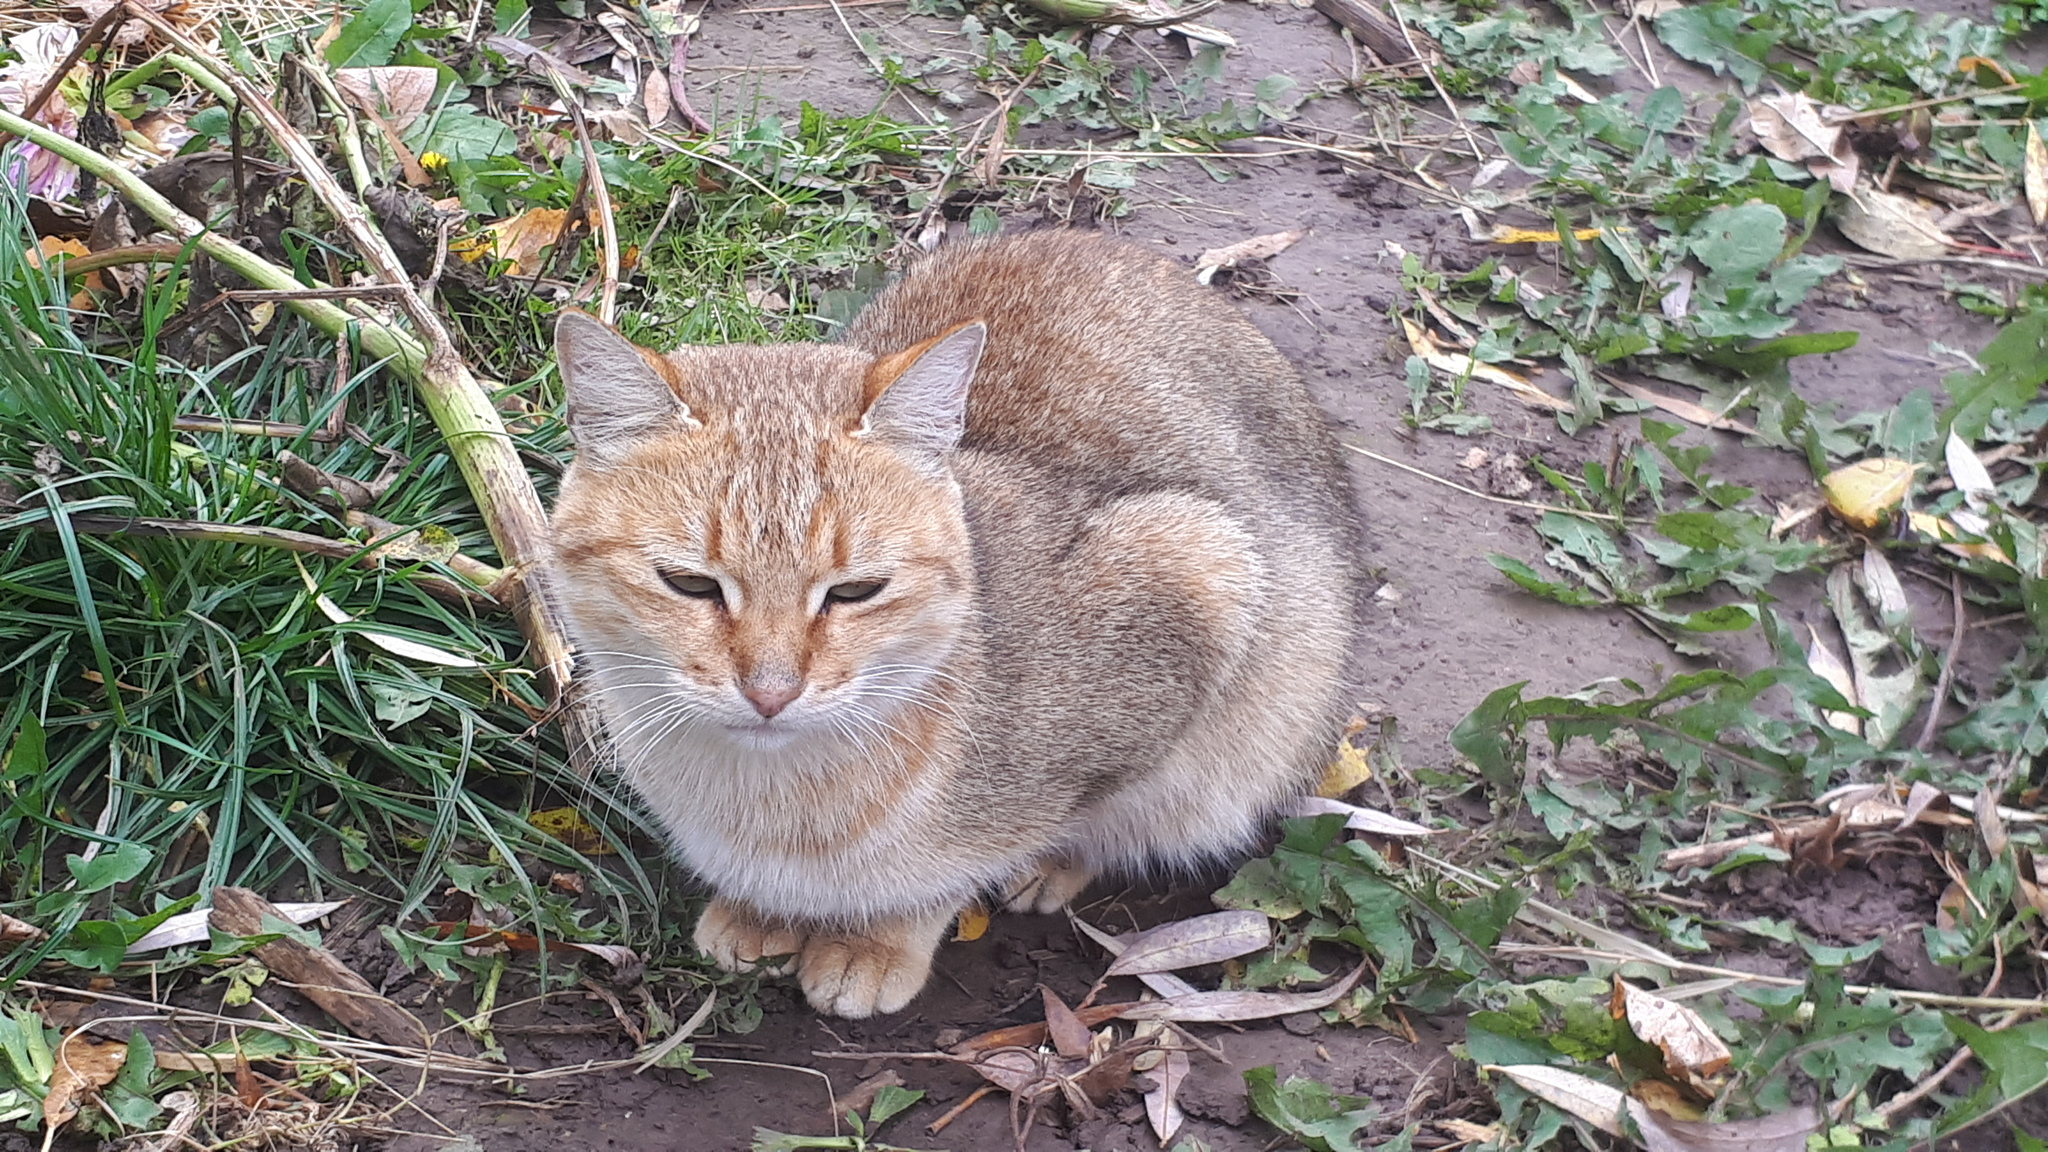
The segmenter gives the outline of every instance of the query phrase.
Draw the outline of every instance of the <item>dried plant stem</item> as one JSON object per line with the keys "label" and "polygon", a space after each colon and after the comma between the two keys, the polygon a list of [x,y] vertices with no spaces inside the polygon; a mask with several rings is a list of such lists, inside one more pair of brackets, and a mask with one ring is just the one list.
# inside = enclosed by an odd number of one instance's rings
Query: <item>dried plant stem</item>
{"label": "dried plant stem", "polygon": [[1932,743],[1939,729],[1946,699],[1951,689],[1958,657],[1969,628],[1961,572],[1950,570],[1952,600],[1953,630],[1929,704],[1928,713],[1922,729],[1914,743],[1915,750],[1924,752]]}
{"label": "dried plant stem", "polygon": [[[492,398],[463,363],[445,326],[418,294],[393,250],[359,203],[345,192],[311,144],[254,84],[151,11],[131,1],[126,8],[187,57],[215,75],[265,128],[382,283],[399,287],[398,300],[418,331],[417,341],[389,328],[387,342],[411,354],[401,358],[397,369],[412,382],[447,444],[507,567],[519,578],[509,600],[531,647],[529,655],[563,725],[567,752],[581,775],[590,776],[598,749],[596,734],[572,695],[572,655],[558,615],[533,567],[544,553],[548,517]],[[303,287],[297,284],[264,283],[265,288]]]}
{"label": "dried plant stem", "polygon": [[585,165],[585,186],[589,190],[591,215],[595,216],[601,251],[601,276],[597,315],[607,326],[616,322],[616,300],[620,275],[620,254],[614,212],[607,183],[602,171],[586,117],[577,96],[559,70],[543,62],[548,77],[569,113]]}

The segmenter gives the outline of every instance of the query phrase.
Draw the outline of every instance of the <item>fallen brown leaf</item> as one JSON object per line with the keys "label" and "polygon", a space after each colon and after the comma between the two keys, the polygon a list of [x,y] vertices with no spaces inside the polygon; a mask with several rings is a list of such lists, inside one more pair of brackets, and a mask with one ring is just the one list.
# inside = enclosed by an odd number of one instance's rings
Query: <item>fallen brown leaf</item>
{"label": "fallen brown leaf", "polygon": [[1327,1008],[1349,994],[1368,969],[1362,964],[1326,990],[1307,993],[1285,993],[1242,991],[1199,992],[1131,1005],[1121,1015],[1126,1020],[1158,1019],[1185,1022],[1222,1022],[1266,1019]]}
{"label": "fallen brown leaf", "polygon": [[1404,316],[1399,319],[1411,350],[1433,369],[1453,379],[1480,379],[1506,388],[1525,403],[1558,411],[1574,411],[1572,402],[1551,395],[1519,375],[1459,352],[1447,351],[1425,327]]}
{"label": "fallen brown leaf", "polygon": [[1843,235],[1857,245],[1878,254],[1906,260],[1929,260],[1948,255],[1955,241],[1938,225],[1935,206],[1919,198],[1883,191],[1865,183],[1836,204],[1832,216]]}
{"label": "fallen brown leaf", "polygon": [[43,1102],[44,1121],[47,1128],[53,1131],[67,1123],[77,1115],[85,1099],[113,1081],[125,1062],[128,1048],[125,1043],[103,1040],[89,1033],[74,1032],[63,1041],[55,1054],[55,1069]]}
{"label": "fallen brown leaf", "polygon": [[1164,1058],[1151,1073],[1152,1087],[1147,1090],[1144,1097],[1148,1119],[1162,1148],[1171,1147],[1170,1142],[1186,1118],[1177,1100],[1177,1095],[1190,1070],[1190,1059],[1185,1051],[1175,1049],[1164,1052]]}
{"label": "fallen brown leaf", "polygon": [[433,68],[421,66],[385,66],[338,69],[334,75],[335,87],[357,110],[379,117],[396,132],[404,132],[430,104],[438,86],[438,72]]}

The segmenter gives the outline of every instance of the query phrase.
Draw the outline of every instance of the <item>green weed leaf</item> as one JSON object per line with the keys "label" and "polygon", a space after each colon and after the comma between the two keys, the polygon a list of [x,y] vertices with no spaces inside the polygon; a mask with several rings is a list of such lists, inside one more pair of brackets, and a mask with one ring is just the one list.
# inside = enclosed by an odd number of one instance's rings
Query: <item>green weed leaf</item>
{"label": "green weed leaf", "polygon": [[145,845],[131,842],[118,845],[110,851],[101,852],[90,860],[75,854],[66,856],[65,863],[78,884],[77,890],[80,895],[95,893],[132,880],[146,869],[153,859],[152,851]]}
{"label": "green weed leaf", "polygon": [[397,45],[413,23],[413,12],[410,0],[368,0],[362,11],[349,20],[326,50],[327,61],[336,67],[374,67],[388,64]]}

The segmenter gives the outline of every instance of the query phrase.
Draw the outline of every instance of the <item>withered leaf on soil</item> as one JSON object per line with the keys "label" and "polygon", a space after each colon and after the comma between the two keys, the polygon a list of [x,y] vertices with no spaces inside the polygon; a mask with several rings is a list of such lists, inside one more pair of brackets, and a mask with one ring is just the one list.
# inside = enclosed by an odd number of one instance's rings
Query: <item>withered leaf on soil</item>
{"label": "withered leaf on soil", "polygon": [[588,856],[616,854],[617,849],[606,841],[600,831],[573,805],[534,811],[527,818],[527,823],[538,830],[548,834],[581,854]]}
{"label": "withered leaf on soil", "polygon": [[[997,1029],[960,1041],[949,1049],[950,1054],[966,1056],[1010,1047],[1035,1048],[1045,1043],[1049,1035],[1045,1022],[1034,1022]],[[1132,1003],[1116,1003],[1105,1005],[1093,1005],[1073,1011],[1075,1016],[1085,1028],[1092,1028],[1119,1017]]]}
{"label": "withered leaf on soil", "polygon": [[127,1044],[103,1040],[88,1033],[78,1032],[67,1037],[55,1052],[55,1069],[42,1105],[46,1127],[53,1131],[77,1116],[84,1099],[114,1080],[126,1060]]}
{"label": "withered leaf on soil", "polygon": [[1053,990],[1041,983],[1039,987],[1046,1017],[1047,1034],[1059,1056],[1068,1059],[1083,1059],[1089,1055],[1092,1039],[1089,1029]]}
{"label": "withered leaf on soil", "polygon": [[1883,191],[1866,184],[1835,203],[1831,215],[1843,235],[1857,245],[1878,254],[1906,260],[1932,260],[1949,254],[1954,242],[1938,224],[1934,206],[1914,197]]}
{"label": "withered leaf on soil", "polygon": [[1743,422],[1713,411],[1697,403],[1676,397],[1602,373],[1601,378],[1633,398],[1651,404],[1665,412],[1699,426],[1735,432],[1745,435],[1758,435],[1755,428]]}
{"label": "withered leaf on soil", "polygon": [[1316,792],[1317,796],[1330,799],[1339,799],[1373,777],[1369,752],[1346,739],[1340,742],[1336,757],[1327,765]]}
{"label": "withered leaf on soil", "polygon": [[1265,914],[1255,911],[1223,911],[1162,925],[1140,933],[1127,941],[1124,953],[1113,961],[1104,975],[1113,976],[1172,971],[1216,963],[1268,947],[1271,942],[1271,922]]}
{"label": "withered leaf on soil", "polygon": [[472,262],[494,257],[506,262],[505,275],[514,277],[534,274],[541,266],[544,251],[562,234],[568,215],[567,209],[538,207],[487,225],[480,235],[449,247],[465,261]]}
{"label": "withered leaf on soil", "polygon": [[[1178,976],[1165,972],[1139,974],[1138,979],[1154,992],[1163,997],[1172,997],[1194,993],[1196,989]],[[1077,917],[1071,917],[1072,923],[1084,934],[1101,946],[1113,957],[1121,956],[1127,946],[1123,939],[1109,934]]]}
{"label": "withered leaf on soil", "polygon": [[1926,512],[1914,511],[1908,513],[1908,522],[1915,533],[1940,543],[1943,550],[1960,557],[1993,560],[2011,567],[2013,562],[1999,545],[1990,541],[1973,541],[1962,539],[1967,535],[1977,535],[1966,531],[1961,518],[1963,513],[1959,509],[1954,519],[1944,518]]}
{"label": "withered leaf on soil", "polygon": [[1362,964],[1326,990],[1307,993],[1284,993],[1245,991],[1198,992],[1129,1006],[1121,1015],[1126,1020],[1157,1019],[1184,1022],[1223,1022],[1267,1019],[1326,1008],[1349,994],[1367,970],[1367,963]]}
{"label": "withered leaf on soil", "polygon": [[1151,1073],[1152,1085],[1144,1095],[1148,1119],[1162,1147],[1170,1147],[1170,1141],[1184,1122],[1185,1116],[1177,1101],[1177,1094],[1190,1070],[1190,1059],[1185,1051],[1176,1049],[1165,1052],[1164,1058]]}
{"label": "withered leaf on soil", "polygon": [[44,931],[35,925],[0,912],[0,944],[12,944],[37,940],[45,935]]}
{"label": "withered leaf on soil", "polygon": [[1306,235],[1306,230],[1296,229],[1257,236],[1233,244],[1206,250],[1196,258],[1196,278],[1199,283],[1209,284],[1218,271],[1233,269],[1244,263],[1268,259],[1286,250]]}
{"label": "withered leaf on soil", "polygon": [[1615,979],[1611,1009],[1614,1016],[1625,1020],[1638,1038],[1657,1047],[1664,1056],[1666,1074],[1708,1100],[1714,1099],[1733,1059],[1728,1048],[1694,1009],[1638,988],[1624,980]]}

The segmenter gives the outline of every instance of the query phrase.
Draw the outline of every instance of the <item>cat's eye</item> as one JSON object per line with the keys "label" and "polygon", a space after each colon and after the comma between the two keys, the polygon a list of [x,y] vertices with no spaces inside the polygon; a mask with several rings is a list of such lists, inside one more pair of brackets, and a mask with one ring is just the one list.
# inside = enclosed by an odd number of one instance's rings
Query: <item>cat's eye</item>
{"label": "cat's eye", "polygon": [[716,579],[703,575],[687,573],[670,573],[663,576],[664,581],[675,591],[681,595],[695,599],[723,601],[722,587]]}
{"label": "cat's eye", "polygon": [[887,581],[870,581],[868,582],[852,582],[837,584],[828,588],[825,598],[825,603],[827,607],[835,603],[854,603],[869,600],[881,591]]}

